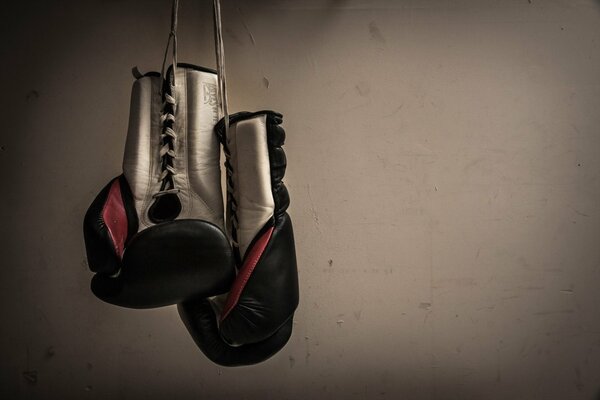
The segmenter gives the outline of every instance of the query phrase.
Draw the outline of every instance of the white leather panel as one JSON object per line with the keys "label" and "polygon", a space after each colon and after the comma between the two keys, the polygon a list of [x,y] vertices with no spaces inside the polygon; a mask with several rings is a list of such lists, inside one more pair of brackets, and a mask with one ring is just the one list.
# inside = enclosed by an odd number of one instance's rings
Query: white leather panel
{"label": "white leather panel", "polygon": [[175,186],[181,190],[179,197],[182,203],[182,212],[179,218],[189,218],[206,220],[223,228],[223,198],[221,190],[220,151],[220,145],[213,130],[218,118],[217,110],[216,91],[217,78],[215,74],[188,69],[179,68],[176,80],[177,102],[178,106],[175,118],[175,126],[178,137],[176,147],[177,157],[174,161],[177,171],[187,171],[186,175],[178,173],[175,177]]}
{"label": "white leather panel", "polygon": [[160,78],[147,76],[136,80],[133,85],[131,99],[129,123],[123,162],[123,171],[132,191],[139,222],[139,231],[153,224],[148,218],[146,213],[152,201],[152,194],[160,190],[160,183],[157,179],[160,175],[160,158],[159,154],[161,129],[159,119],[161,108],[160,85]]}
{"label": "white leather panel", "polygon": [[261,228],[274,216],[274,200],[272,195],[270,169],[266,130],[266,115],[260,115],[253,118],[233,124],[229,132],[228,145],[230,151],[233,170],[234,196],[238,205],[237,213],[238,219],[237,237],[239,246],[240,254],[243,258],[250,244]]}
{"label": "white leather panel", "polygon": [[[211,222],[223,229],[223,201],[221,191],[220,156],[220,146],[212,129],[217,121],[216,86],[217,79],[215,74],[184,68],[177,68],[175,95],[176,102],[175,121],[174,129],[176,133],[174,166],[177,173],[173,178],[175,187],[181,191],[178,195],[183,209],[176,219],[199,219]],[[123,165],[123,170],[134,196],[136,209],[139,220],[139,231],[153,225],[146,214],[154,200],[151,196],[160,190],[161,159],[160,154],[162,127],[160,123],[160,117],[162,110],[162,100],[160,94],[160,77],[142,77],[134,83],[132,94],[129,125]]]}

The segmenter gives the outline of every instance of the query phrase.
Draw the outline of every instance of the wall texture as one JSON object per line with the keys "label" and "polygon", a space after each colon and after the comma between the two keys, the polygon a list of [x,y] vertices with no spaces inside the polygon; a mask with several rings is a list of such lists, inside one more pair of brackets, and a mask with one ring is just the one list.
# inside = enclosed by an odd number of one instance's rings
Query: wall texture
{"label": "wall texture", "polygon": [[[291,192],[302,296],[288,347],[264,364],[248,368],[227,369],[213,365],[197,350],[173,307],[142,311],[122,309],[99,302],[90,292],[81,225],[86,208],[103,184],[119,173],[127,125],[132,65],[146,71],[159,69],[169,27],[169,1],[86,1],[16,1],[2,8],[2,128],[0,155],[2,177],[0,298],[1,322],[0,397],[7,399],[481,399],[598,399],[600,388],[600,2],[589,0],[392,0],[223,1],[226,47],[232,111],[273,108],[285,114],[289,167],[286,182]],[[214,66],[210,1],[181,1],[180,60]]]}

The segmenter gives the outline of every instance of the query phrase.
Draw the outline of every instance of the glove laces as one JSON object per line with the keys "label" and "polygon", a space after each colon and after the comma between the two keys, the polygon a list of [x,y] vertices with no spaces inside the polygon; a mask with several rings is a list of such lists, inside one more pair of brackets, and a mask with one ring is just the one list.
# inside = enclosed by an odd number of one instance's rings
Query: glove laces
{"label": "glove laces", "polygon": [[[161,158],[161,173],[158,179],[161,183],[160,190],[152,196],[156,198],[169,194],[177,194],[180,190],[175,187],[173,178],[177,173],[174,167],[174,160],[176,157],[175,148],[177,135],[174,129],[176,111],[175,84],[177,64],[177,30],[178,8],[178,0],[173,0],[172,7],[171,22],[171,26],[161,70],[161,76],[164,82],[161,92],[163,99],[160,121],[162,128],[161,138],[162,146],[159,153]],[[172,49],[172,71],[170,79],[165,78],[165,68],[170,46]]]}
{"label": "glove laces", "polygon": [[216,129],[219,136],[224,135],[225,140],[221,137],[225,159],[224,165],[226,170],[227,210],[228,216],[231,225],[230,230],[230,235],[232,243],[235,248],[239,247],[237,240],[238,219],[237,214],[237,203],[234,196],[233,169],[231,162],[231,153],[229,147],[229,121],[227,91],[225,65],[224,46],[221,17],[220,0],[213,0],[214,30],[216,60],[217,66],[219,117],[224,122],[224,130],[222,134]]}

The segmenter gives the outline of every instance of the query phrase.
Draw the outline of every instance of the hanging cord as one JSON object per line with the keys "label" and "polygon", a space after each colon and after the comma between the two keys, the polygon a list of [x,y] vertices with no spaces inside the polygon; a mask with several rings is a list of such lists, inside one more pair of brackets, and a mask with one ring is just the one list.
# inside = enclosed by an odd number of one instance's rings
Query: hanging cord
{"label": "hanging cord", "polygon": [[172,48],[172,63],[173,71],[172,86],[175,86],[175,75],[177,64],[177,34],[178,12],[178,0],[173,0],[172,4],[171,19],[171,28],[168,39],[163,60],[161,71],[161,77],[165,78],[165,71],[166,63],[170,45]]}
{"label": "hanging cord", "polygon": [[237,203],[233,194],[233,169],[230,160],[231,155],[228,144],[229,136],[229,121],[227,93],[225,65],[224,46],[222,31],[220,0],[213,0],[215,50],[216,54],[218,89],[218,113],[219,119],[222,119],[224,124],[224,140],[222,140],[224,153],[226,159],[224,164],[227,172],[227,177],[226,181],[227,189],[227,195],[228,213],[231,223],[231,230],[229,233],[234,247],[238,248],[237,237],[237,229],[238,225],[237,214]]}
{"label": "hanging cord", "polygon": [[215,44],[217,67],[218,84],[219,106],[219,118],[223,118],[225,123],[225,132],[227,136],[229,125],[229,119],[227,99],[226,77],[224,53],[224,46],[222,32],[220,1],[218,0],[213,0],[215,39]]}
{"label": "hanging cord", "polygon": [[[177,135],[174,129],[176,109],[175,86],[175,80],[177,64],[177,26],[178,0],[173,0],[171,18],[171,27],[161,70],[161,76],[163,80],[163,84],[161,87],[161,94],[163,98],[162,112],[160,118],[160,122],[162,126],[161,141],[162,139],[162,146],[159,153],[162,160],[162,170],[158,180],[161,184],[160,190],[152,196],[155,198],[170,194],[178,194],[180,189],[176,189],[173,180],[173,176],[177,174],[173,164],[175,156],[175,143]],[[166,62],[170,45],[172,48],[172,69],[171,78],[168,82],[165,73]]]}

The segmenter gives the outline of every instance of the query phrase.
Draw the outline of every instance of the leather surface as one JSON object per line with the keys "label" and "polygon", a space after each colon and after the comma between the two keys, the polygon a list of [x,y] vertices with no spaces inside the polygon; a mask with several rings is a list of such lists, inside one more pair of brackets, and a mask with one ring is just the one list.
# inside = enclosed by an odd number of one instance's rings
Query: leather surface
{"label": "leather surface", "polygon": [[152,76],[145,76],[135,81],[132,89],[128,129],[123,161],[123,172],[133,194],[135,206],[138,217],[139,225],[138,229],[142,230],[154,224],[147,217],[147,211],[152,200],[151,196],[161,188],[159,178],[161,171],[160,157],[159,153],[161,128],[159,118],[162,100],[160,94],[161,78]]}
{"label": "leather surface", "polygon": [[266,116],[262,114],[230,125],[229,135],[227,142],[231,155],[230,160],[233,170],[233,195],[237,203],[238,226],[236,230],[240,256],[244,257],[249,245],[266,223],[273,217],[275,204],[271,188],[271,179],[265,120]]}
{"label": "leather surface", "polygon": [[282,180],[285,174],[287,163],[287,159],[284,151],[282,147],[285,141],[285,130],[279,125],[282,121],[281,116],[273,113],[268,113],[266,120],[267,134],[269,154],[269,159],[271,175],[271,183],[275,206],[275,217],[277,217],[285,212],[289,205],[290,201],[288,192]]}
{"label": "leather surface", "polygon": [[120,269],[121,263],[121,255],[117,253],[116,246],[104,220],[103,211],[111,188],[115,182],[119,182],[121,197],[127,220],[127,237],[125,241],[125,246],[138,229],[137,215],[133,205],[134,201],[128,185],[123,175],[121,175],[108,183],[100,192],[96,197],[88,209],[84,218],[83,228],[85,245],[89,268],[94,272],[98,272],[108,274],[114,274]]}
{"label": "leather surface", "polygon": [[92,281],[91,288],[95,295],[108,303],[135,308],[145,308],[156,307],[178,303],[196,296],[206,297],[218,295],[228,291],[235,276],[234,261],[231,248],[225,234],[215,225],[200,220],[176,220],[151,227],[137,234],[128,245],[124,255],[120,273],[114,277],[107,274],[96,274]]}
{"label": "leather surface", "polygon": [[[176,70],[174,89],[170,92],[175,98],[174,118],[173,127],[177,138],[165,137],[160,115],[163,111],[162,79],[154,75],[146,75],[135,81],[132,91],[129,125],[123,163],[123,175],[107,185],[96,198],[88,210],[84,222],[84,235],[90,268],[97,273],[92,280],[92,290],[101,300],[126,307],[145,308],[174,304],[198,296],[211,296],[227,292],[235,276],[235,263],[230,244],[224,232],[223,203],[219,160],[220,146],[213,130],[217,117],[216,88],[216,73],[202,68],[180,64]],[[177,192],[154,196],[161,188],[160,176],[165,164],[160,152],[165,138],[169,139],[169,161],[176,171],[172,177]],[[150,220],[148,212],[152,206],[156,210],[153,215],[155,223]],[[166,73],[170,78],[174,72],[172,66]],[[121,200],[116,194],[120,190]]]}
{"label": "leather surface", "polygon": [[178,135],[175,149],[177,154],[174,163],[177,173],[174,177],[175,185],[180,190],[179,197],[182,203],[182,210],[178,218],[201,219],[212,223],[224,229],[223,195],[221,189],[220,154],[220,148],[218,140],[214,134],[214,126],[218,118],[216,98],[216,74],[190,69],[177,68],[176,89],[177,111],[175,117],[175,129]]}
{"label": "leather surface", "polygon": [[271,336],[260,342],[233,347],[222,341],[217,323],[217,318],[208,300],[204,299],[197,299],[178,305],[178,310],[181,318],[195,342],[204,354],[212,361],[220,365],[229,367],[255,364],[267,360],[283,348],[291,336],[293,323],[293,315],[278,329]]}
{"label": "leather surface", "polygon": [[[229,138],[225,138],[223,119],[216,125],[215,131],[222,143],[230,165],[228,169],[228,227],[233,237],[239,240],[241,253],[246,255],[243,259],[238,259],[239,273],[220,313],[221,324],[217,325],[217,317],[209,301],[198,299],[179,305],[179,312],[188,330],[200,348],[211,360],[222,365],[247,365],[262,361],[281,349],[291,334],[293,314],[298,305],[299,295],[295,247],[291,219],[285,211],[289,203],[289,197],[282,181],[286,166],[285,154],[281,148],[285,139],[285,132],[280,127],[281,115],[270,111],[253,113],[238,113],[231,116]],[[237,231],[234,223],[233,212],[237,213]],[[245,227],[248,231],[240,234],[241,227]]]}
{"label": "leather surface", "polygon": [[128,228],[128,222],[123,199],[121,193],[120,186],[118,180],[114,180],[111,184],[107,197],[102,210],[102,219],[106,226],[110,240],[114,243],[115,252],[118,258],[122,258],[125,247],[125,241],[127,240]]}
{"label": "leather surface", "polygon": [[220,325],[221,335],[226,342],[233,345],[255,343],[263,340],[272,335],[293,313],[298,305],[299,297],[298,278],[294,240],[292,224],[288,214],[284,213],[277,221],[270,240],[261,257],[245,285],[236,304]]}
{"label": "leather surface", "polygon": [[[177,102],[174,129],[177,135],[174,145],[175,157],[173,162],[177,173],[174,177],[175,187],[181,191],[177,195],[181,204],[181,210],[178,214],[177,219],[202,219],[223,228],[223,202],[221,192],[221,179],[219,161],[220,151],[217,139],[213,133],[213,128],[217,118],[216,91],[216,74],[209,72],[180,66],[176,70],[174,96]],[[162,127],[160,121],[162,106],[161,88],[162,80],[155,76],[144,76],[134,82],[131,98],[129,125],[123,162],[123,170],[134,196],[140,231],[155,224],[148,218],[148,210],[154,201],[152,195],[160,190],[161,159],[160,154]],[[167,73],[172,74],[172,66]]]}
{"label": "leather surface", "polygon": [[229,292],[221,313],[221,320],[225,319],[238,303],[240,297],[249,279],[261,258],[272,236],[275,227],[270,227],[263,232],[257,235],[257,240],[249,247],[249,251],[242,265],[238,270],[238,274],[234,283]]}

